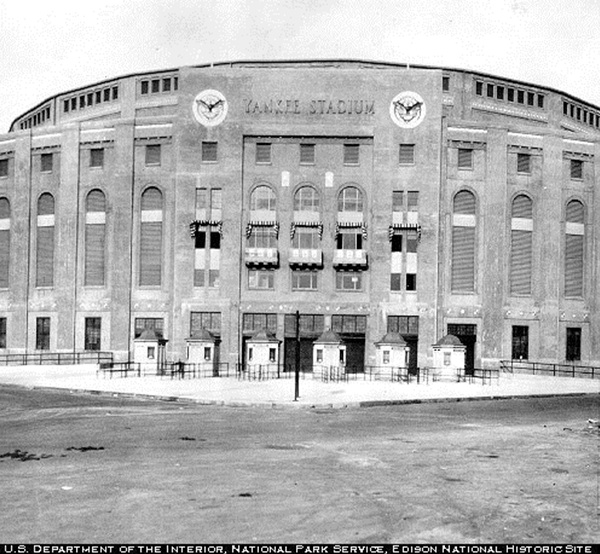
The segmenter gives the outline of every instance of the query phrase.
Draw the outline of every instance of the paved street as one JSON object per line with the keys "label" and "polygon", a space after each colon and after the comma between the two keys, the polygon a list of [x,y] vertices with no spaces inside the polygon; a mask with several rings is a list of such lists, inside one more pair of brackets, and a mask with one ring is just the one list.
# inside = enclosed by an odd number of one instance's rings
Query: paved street
{"label": "paved street", "polygon": [[1,387],[0,398],[0,542],[333,542],[599,542],[599,428],[587,421],[600,419],[599,397],[524,399],[338,409],[283,409],[200,406],[192,403],[137,400]]}

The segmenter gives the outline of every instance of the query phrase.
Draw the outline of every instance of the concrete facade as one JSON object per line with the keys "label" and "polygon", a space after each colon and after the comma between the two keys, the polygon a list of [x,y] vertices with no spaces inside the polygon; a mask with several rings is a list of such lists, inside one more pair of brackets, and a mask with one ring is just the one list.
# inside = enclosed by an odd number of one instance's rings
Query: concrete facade
{"label": "concrete facade", "polygon": [[[376,365],[376,341],[389,331],[402,333],[412,350],[411,365],[426,366],[432,363],[432,345],[447,333],[462,335],[475,367],[489,367],[517,355],[548,362],[600,363],[600,311],[596,281],[598,257],[595,234],[600,222],[595,191],[600,143],[600,109],[556,90],[467,71],[355,61],[324,62],[235,62],[128,76],[57,95],[16,119],[8,133],[0,136],[0,163],[5,159],[5,176],[0,171],[0,195],[10,202],[9,283],[0,290],[0,317],[6,320],[5,353],[33,352],[39,344],[38,319],[50,318],[49,351],[78,351],[86,349],[86,320],[99,319],[100,348],[123,360],[132,359],[137,320],[160,320],[169,360],[185,359],[186,341],[203,327],[217,337],[220,363],[243,363],[244,341],[263,326],[282,341],[281,359],[288,364],[294,361],[295,313],[301,313],[301,359],[309,363],[313,342],[327,328],[338,332],[348,346],[348,364],[357,368]],[[103,285],[86,286],[86,200],[93,189],[105,193]],[[38,199],[43,192],[55,196],[53,286],[37,286]],[[473,287],[457,291],[452,282],[456,227],[474,229]],[[141,284],[144,223],[160,228],[160,284]],[[515,293],[511,280],[512,232],[521,230],[531,246],[525,265],[530,291]],[[463,190],[475,198],[475,214],[457,214],[454,199]],[[362,207],[339,211],[340,196],[349,187],[360,194]],[[526,222],[510,212],[516,197],[528,197],[533,214]],[[162,210],[143,210],[142,194],[150,188],[162,193]],[[309,186],[317,199],[311,209],[295,209],[298,190]],[[567,204],[574,199],[583,205],[584,223],[567,221]],[[583,281],[581,294],[565,294],[566,275]],[[582,237],[582,254],[570,255],[566,236]],[[41,171],[41,154],[53,153],[52,171]],[[269,187],[271,197],[255,202],[253,195],[259,187]],[[103,150],[102,165],[90,166],[91,150]],[[147,161],[154,146],[160,146],[160,163]],[[569,273],[572,260],[583,266]],[[216,148],[216,160],[203,149]],[[190,224],[202,241],[190,236]],[[302,232],[310,246],[299,244]]]}

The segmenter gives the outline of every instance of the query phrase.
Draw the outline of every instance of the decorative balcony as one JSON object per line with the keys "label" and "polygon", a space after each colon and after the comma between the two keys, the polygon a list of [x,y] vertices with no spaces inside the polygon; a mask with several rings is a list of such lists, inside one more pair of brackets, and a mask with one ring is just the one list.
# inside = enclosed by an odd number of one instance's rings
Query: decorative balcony
{"label": "decorative balcony", "polygon": [[322,267],[323,263],[322,249],[294,248],[289,250],[289,257],[288,259],[290,266]]}
{"label": "decorative balcony", "polygon": [[275,248],[247,247],[245,250],[245,262],[247,266],[265,266],[263,267],[272,266],[278,266],[279,261],[278,250]]}
{"label": "decorative balcony", "polygon": [[366,268],[368,264],[367,259],[367,254],[365,250],[338,249],[334,251],[333,265],[336,267],[349,266]]}

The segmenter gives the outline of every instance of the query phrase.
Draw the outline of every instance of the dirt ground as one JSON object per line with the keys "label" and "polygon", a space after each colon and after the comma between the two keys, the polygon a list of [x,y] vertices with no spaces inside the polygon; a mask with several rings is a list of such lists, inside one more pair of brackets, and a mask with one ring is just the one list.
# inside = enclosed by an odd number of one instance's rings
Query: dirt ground
{"label": "dirt ground", "polygon": [[595,420],[600,419],[599,397],[486,401],[330,410],[205,407],[192,404],[128,400],[0,387],[0,543],[230,543],[234,542],[419,543],[596,543],[600,541],[600,435]]}

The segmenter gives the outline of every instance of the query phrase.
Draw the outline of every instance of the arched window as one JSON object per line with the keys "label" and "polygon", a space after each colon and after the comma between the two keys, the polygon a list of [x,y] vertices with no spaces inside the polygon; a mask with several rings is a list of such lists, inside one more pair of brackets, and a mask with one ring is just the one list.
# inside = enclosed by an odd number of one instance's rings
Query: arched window
{"label": "arched window", "polygon": [[253,211],[259,210],[274,211],[276,210],[276,197],[274,192],[269,186],[261,185],[253,189],[250,200],[250,209]]}
{"label": "arched window", "polygon": [[54,268],[54,260],[55,240],[54,235],[55,217],[54,213],[55,209],[54,197],[49,193],[44,193],[38,198],[37,211],[37,240],[36,263],[36,286],[53,286]]}
{"label": "arched window", "polygon": [[87,286],[103,286],[105,283],[105,230],[106,218],[105,195],[101,190],[95,189],[88,193],[86,198],[85,249],[84,284]]}
{"label": "arched window", "polygon": [[294,211],[307,211],[318,212],[320,208],[320,199],[317,191],[311,186],[301,186],[296,192],[294,196]]}
{"label": "arched window", "polygon": [[509,276],[510,288],[510,294],[528,295],[531,294],[532,263],[532,242],[533,220],[532,201],[528,196],[521,194],[514,198],[511,211],[511,244]]}
{"label": "arched window", "polygon": [[9,285],[9,270],[10,248],[10,204],[7,198],[0,198],[0,288],[7,288]]}
{"label": "arched window", "polygon": [[475,276],[476,200],[474,194],[468,191],[464,190],[457,193],[453,202],[452,241],[451,270],[451,291],[460,293],[475,291]]}
{"label": "arched window", "polygon": [[565,252],[564,265],[565,296],[570,297],[583,297],[583,292],[584,263],[585,241],[585,229],[584,225],[585,211],[583,203],[578,200],[572,200],[566,204]]}
{"label": "arched window", "polygon": [[161,286],[162,262],[162,234],[163,212],[163,196],[160,190],[155,187],[149,187],[142,193],[141,202],[140,253],[140,260],[139,283],[142,286]]}
{"label": "arched window", "polygon": [[338,212],[363,212],[363,196],[361,192],[357,187],[352,186],[348,186],[340,191],[338,198]]}

